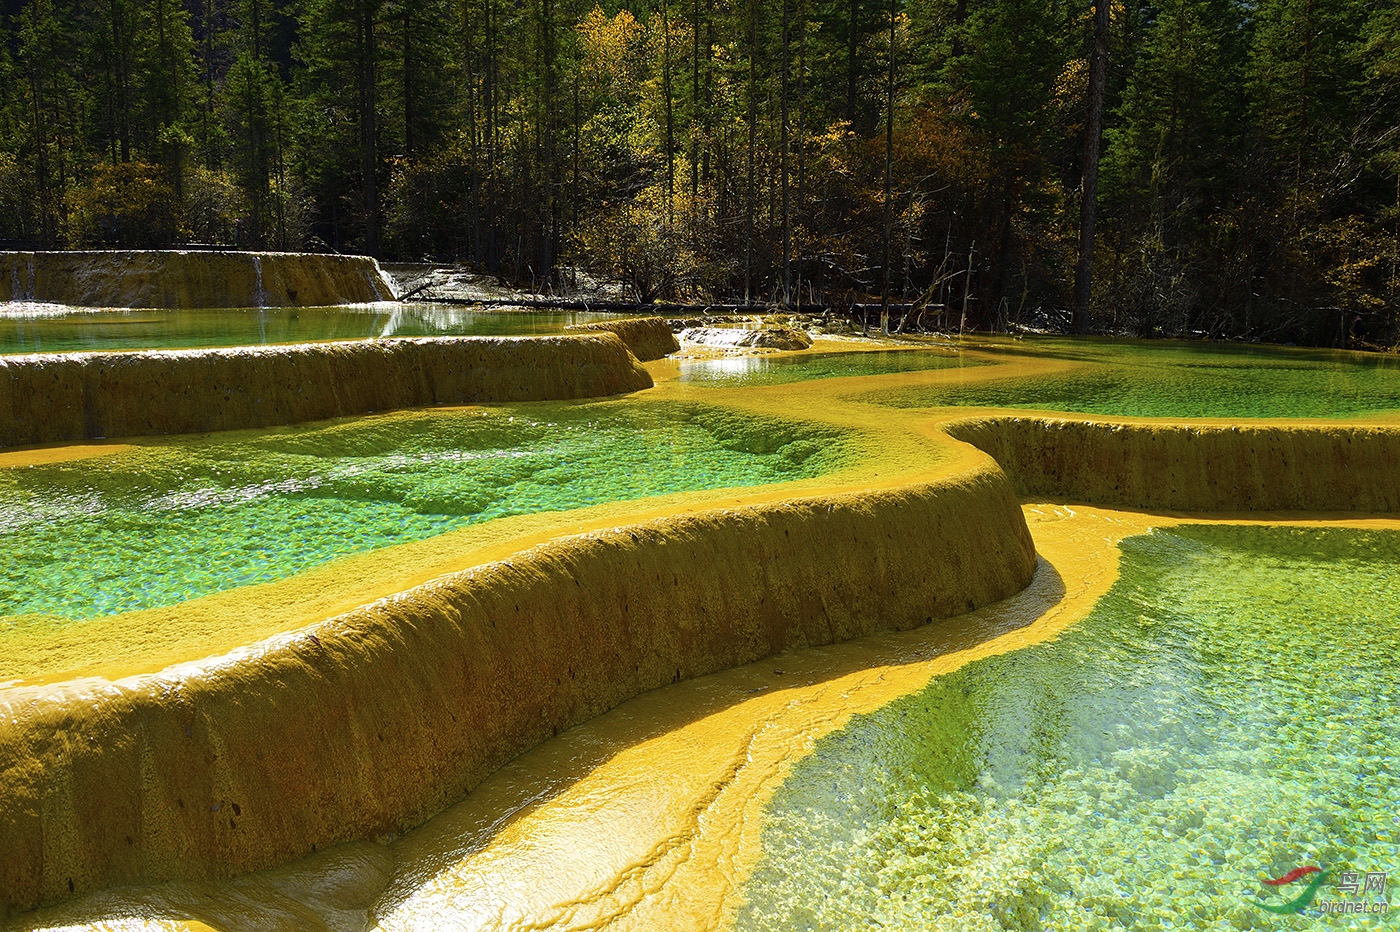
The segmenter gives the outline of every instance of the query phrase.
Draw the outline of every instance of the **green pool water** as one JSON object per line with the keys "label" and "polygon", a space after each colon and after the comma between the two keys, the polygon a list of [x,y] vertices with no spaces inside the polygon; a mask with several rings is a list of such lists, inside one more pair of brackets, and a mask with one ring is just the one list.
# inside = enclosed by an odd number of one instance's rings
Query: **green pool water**
{"label": "green pool water", "polygon": [[511,409],[427,412],[252,433],[238,433],[144,444],[126,453],[60,464],[0,470],[0,636],[23,625],[45,625],[170,604],[247,584],[276,580],[347,554],[420,539],[501,516],[567,509],[688,490],[766,484],[815,476],[844,464],[852,440],[831,430],[696,405],[588,403],[534,404]]}
{"label": "green pool water", "polygon": [[562,332],[569,325],[615,319],[617,315],[592,312],[493,311],[427,303],[379,304],[330,307],[242,309],[177,309],[159,310],[81,309],[47,305],[0,305],[0,355],[45,352],[197,348],[394,337],[466,335],[530,335]]}
{"label": "green pool water", "polygon": [[774,385],[814,379],[875,375],[984,365],[947,348],[840,353],[824,353],[774,357],[737,357],[700,360],[685,360],[680,363],[679,381],[725,387],[744,385]]}
{"label": "green pool water", "polygon": [[871,399],[897,407],[978,406],[1037,409],[1137,417],[1328,418],[1400,410],[1400,357],[1350,352],[1233,345],[1108,341],[1028,340],[1014,344],[994,344],[988,349],[1010,362],[1034,357],[1073,361],[1083,368],[1060,375],[895,390]]}
{"label": "green pool water", "polygon": [[[875,929],[928,930],[1136,930],[1400,928],[1400,726],[1400,533],[1270,527],[1196,526],[1151,533],[1123,542],[1123,575],[1085,621],[1048,643],[971,664],[821,740],[774,796],[763,836],[764,857],[746,887],[740,930]],[[1260,883],[1306,864],[1331,871],[1303,914],[1276,916],[1258,904],[1281,905],[1301,894],[1305,880],[1275,890]],[[1327,902],[1372,902],[1389,897],[1395,904],[1387,915],[1321,915]],[[1385,894],[1364,891],[1367,875],[1387,874]],[[1361,888],[1352,894],[1343,872],[1354,872]]]}

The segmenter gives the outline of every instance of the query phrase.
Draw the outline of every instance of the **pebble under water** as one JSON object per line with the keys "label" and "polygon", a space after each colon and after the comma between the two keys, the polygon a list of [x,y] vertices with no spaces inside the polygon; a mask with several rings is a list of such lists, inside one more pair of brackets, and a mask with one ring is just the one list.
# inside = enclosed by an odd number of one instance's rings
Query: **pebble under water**
{"label": "pebble under water", "polygon": [[[822,739],[771,800],[759,865],[747,883],[739,930],[891,929],[912,930],[1163,930],[1400,927],[1400,902],[1384,913],[1329,914],[1330,903],[1384,903],[1400,883],[1400,730],[1394,726],[1400,691],[1400,533],[1334,528],[1199,525],[1160,530],[1123,541],[1122,576],[1083,622],[1050,642],[972,663]],[[1306,865],[1329,870],[1308,906],[1292,917],[1269,912],[1303,895],[1308,878],[1274,888],[1260,883]]]}
{"label": "pebble under water", "polygon": [[167,605],[244,585],[277,580],[348,554],[427,538],[462,526],[505,516],[568,509],[692,490],[760,485],[817,476],[843,465],[851,443],[834,430],[698,405],[661,403],[628,405],[548,403],[509,409],[428,411],[285,429],[146,442],[112,456],[0,470],[0,635],[23,628],[51,628],[69,621]]}

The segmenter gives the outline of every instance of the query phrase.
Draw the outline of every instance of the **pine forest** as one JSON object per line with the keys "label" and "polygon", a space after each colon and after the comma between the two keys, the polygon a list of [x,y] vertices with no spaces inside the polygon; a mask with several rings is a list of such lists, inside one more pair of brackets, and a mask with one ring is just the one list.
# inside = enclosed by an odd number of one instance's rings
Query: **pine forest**
{"label": "pine forest", "polygon": [[1394,346],[1400,321],[1400,5],[1392,0],[1163,0],[1095,5],[1087,0],[320,0],[3,0],[0,40],[0,246],[7,248],[205,247],[354,252],[397,260],[455,262],[541,293],[565,294],[582,279],[622,282],[634,300],[842,307],[864,302],[947,310],[960,326],[1241,339],[1329,346]]}

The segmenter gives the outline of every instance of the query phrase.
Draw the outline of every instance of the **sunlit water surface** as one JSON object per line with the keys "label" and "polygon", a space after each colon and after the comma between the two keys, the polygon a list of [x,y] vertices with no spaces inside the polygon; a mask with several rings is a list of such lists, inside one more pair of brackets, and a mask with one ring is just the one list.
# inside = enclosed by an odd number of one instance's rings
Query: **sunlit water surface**
{"label": "sunlit water surface", "polygon": [[986,363],[966,358],[949,346],[920,349],[855,352],[807,353],[785,356],[744,356],[679,361],[679,381],[722,387],[775,385],[815,379],[878,375],[950,368],[975,367]]}
{"label": "sunlit water surface", "polygon": [[[738,929],[1062,930],[1139,929],[1397,928],[1397,915],[1320,915],[1322,903],[1383,900],[1336,887],[1342,871],[1388,874],[1389,897],[1400,883],[1400,734],[1394,715],[1400,695],[1400,533],[1277,527],[1188,526],[1125,540],[1121,577],[1086,620],[1051,642],[975,662],[819,741],[775,795],[763,837],[764,858],[748,883]],[[1302,881],[1275,891],[1259,883],[1305,864],[1332,870],[1306,914],[1282,919],[1260,907],[1298,897]]]}
{"label": "sunlit water surface", "polygon": [[563,332],[568,325],[614,319],[619,315],[593,312],[549,312],[518,310],[490,310],[441,304],[387,302],[375,304],[322,307],[230,309],[86,309],[55,305],[0,303],[0,355],[85,351],[199,348],[396,337],[475,335],[537,335]]}
{"label": "sunlit water surface", "polygon": [[1029,377],[1024,369],[1008,367],[1008,376],[884,391],[870,400],[898,407],[979,406],[1034,409],[1138,417],[1327,418],[1400,410],[1400,357],[1331,350],[1312,350],[1232,344],[1050,339],[1005,341],[980,347],[1011,364],[1038,360],[1075,363],[1075,368],[1059,373]]}
{"label": "sunlit water surface", "polygon": [[505,409],[421,412],[332,424],[149,442],[122,453],[92,459],[0,470],[0,635],[19,626],[43,626],[131,610],[163,606],[239,586],[277,580],[345,554],[419,540],[475,522],[511,515],[569,509],[689,490],[758,485],[817,476],[844,463],[848,442],[832,430],[694,404],[541,404]]}

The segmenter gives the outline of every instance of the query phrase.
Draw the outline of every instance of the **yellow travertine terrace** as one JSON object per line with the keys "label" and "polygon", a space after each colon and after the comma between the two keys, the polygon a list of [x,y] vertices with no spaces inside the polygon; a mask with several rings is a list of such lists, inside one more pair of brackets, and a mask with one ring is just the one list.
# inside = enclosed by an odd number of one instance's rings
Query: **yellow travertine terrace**
{"label": "yellow travertine terrace", "polygon": [[272,426],[417,406],[580,398],[636,391],[651,386],[650,377],[615,334],[600,333],[556,336],[423,338],[195,350],[17,355],[0,358],[0,447],[173,433],[188,433]]}
{"label": "yellow travertine terrace", "polygon": [[[0,702],[0,903],[17,914],[14,928],[380,928],[710,929],[732,925],[760,853],[765,807],[794,765],[825,734],[968,663],[1051,639],[1085,616],[1116,580],[1120,540],[1198,513],[1250,513],[1238,521],[1396,529],[1398,417],[1381,402],[1348,417],[1128,416],[1007,402],[1008,385],[1052,386],[1111,363],[1013,346],[962,346],[953,365],[883,374],[735,385],[689,380],[684,359],[647,363],[653,387],[596,409],[712,410],[845,438],[850,453],[829,470],[784,481],[683,491],[487,520],[403,544],[338,556],[287,577],[52,629],[17,625]],[[137,437],[123,442],[0,453],[0,470],[104,461],[151,442]],[[853,349],[819,341],[816,353]]]}
{"label": "yellow travertine terrace", "polygon": [[0,301],[26,301],[92,307],[152,308],[217,308],[311,306],[393,300],[393,285],[371,257],[268,252],[128,251],[0,252]]}

